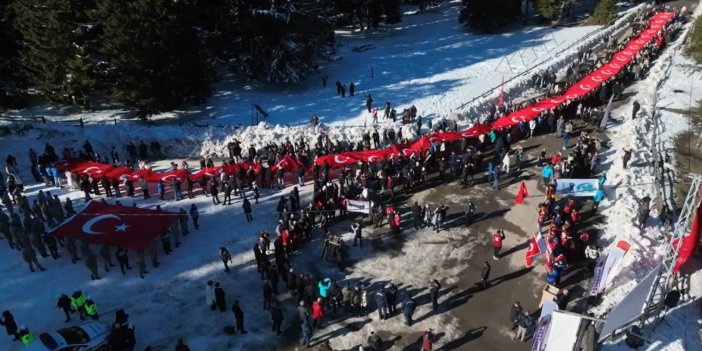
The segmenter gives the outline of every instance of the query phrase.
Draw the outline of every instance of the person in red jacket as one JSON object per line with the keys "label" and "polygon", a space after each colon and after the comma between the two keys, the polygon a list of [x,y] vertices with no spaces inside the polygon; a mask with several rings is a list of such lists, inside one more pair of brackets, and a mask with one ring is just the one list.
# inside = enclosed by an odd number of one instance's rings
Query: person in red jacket
{"label": "person in red jacket", "polygon": [[318,298],[312,305],[312,314],[313,324],[312,329],[317,328],[318,325],[320,329],[322,328],[323,320],[325,313],[324,307],[321,298]]}
{"label": "person in red jacket", "polygon": [[422,351],[432,351],[433,345],[433,344],[436,340],[436,336],[434,333],[433,329],[430,328],[423,332],[422,337]]}
{"label": "person in red jacket", "polygon": [[395,212],[392,220],[393,224],[393,229],[394,227],[395,232],[399,234],[401,230],[401,219],[399,213],[400,212]]}
{"label": "person in red jacket", "polygon": [[495,260],[499,260],[499,253],[502,247],[502,242],[505,238],[505,233],[501,230],[497,230],[497,231],[493,236],[493,242],[494,250],[493,259]]}

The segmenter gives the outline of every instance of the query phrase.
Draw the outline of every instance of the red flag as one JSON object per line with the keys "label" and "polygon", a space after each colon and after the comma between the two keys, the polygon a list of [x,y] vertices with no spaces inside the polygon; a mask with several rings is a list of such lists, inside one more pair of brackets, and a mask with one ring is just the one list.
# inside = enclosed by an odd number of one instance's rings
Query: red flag
{"label": "red flag", "polygon": [[324,166],[324,164],[328,164],[332,168],[337,168],[354,164],[358,161],[356,159],[340,154],[330,154],[323,156],[317,157],[314,163],[319,166]]}
{"label": "red flag", "polygon": [[172,222],[178,218],[178,213],[123,206],[110,205],[95,201],[91,201],[74,216],[52,230],[48,235],[57,237],[79,239],[91,244],[104,244],[114,246],[120,246],[132,250],[139,250],[147,248],[152,240],[157,237],[170,226]]}
{"label": "red flag", "polygon": [[526,185],[524,181],[522,181],[519,188],[515,202],[517,204],[523,204],[524,197],[525,198],[529,196],[528,191]]}
{"label": "red flag", "polygon": [[304,166],[300,161],[293,158],[289,155],[285,155],[279,162],[271,167],[272,172],[273,171],[277,171],[280,167],[281,168],[285,171],[287,171],[291,172],[296,170],[300,167],[304,167]]}
{"label": "red flag", "polygon": [[533,257],[540,255],[542,253],[538,244],[535,237],[533,235],[531,239],[530,238],[529,246],[527,250],[525,260],[526,258],[526,266],[530,268],[533,262]]}
{"label": "red flag", "polygon": [[687,236],[683,238],[681,243],[678,238],[675,240],[674,245],[682,245],[679,250],[679,254],[674,269],[675,272],[679,272],[680,268],[685,264],[695,251],[700,241],[700,230],[702,229],[702,225],[700,222],[702,219],[702,206],[699,206],[696,210],[696,212],[690,232]]}
{"label": "red flag", "polygon": [[498,105],[500,106],[504,104],[504,75],[502,78],[502,81],[500,89],[500,95]]}

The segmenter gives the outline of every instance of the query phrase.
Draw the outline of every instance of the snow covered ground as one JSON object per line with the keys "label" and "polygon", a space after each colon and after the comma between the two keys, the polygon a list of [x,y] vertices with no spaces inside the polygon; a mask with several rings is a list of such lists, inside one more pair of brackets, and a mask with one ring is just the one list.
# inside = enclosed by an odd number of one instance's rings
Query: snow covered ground
{"label": "snow covered ground", "polygon": [[[557,29],[535,28],[492,36],[478,36],[465,32],[457,23],[456,1],[423,14],[403,17],[403,22],[387,32],[364,38],[342,39],[339,54],[344,60],[324,64],[323,71],[330,76],[326,91],[315,78],[303,86],[280,91],[266,85],[235,81],[222,83],[218,93],[200,110],[182,112],[196,119],[208,118],[211,127],[176,126],[166,119],[174,115],[159,116],[153,128],[130,122],[109,123],[113,117],[119,119],[122,111],[79,114],[45,108],[16,112],[21,115],[82,116],[89,125],[83,130],[67,124],[38,125],[25,135],[0,139],[0,149],[19,157],[20,167],[26,166],[27,147],[39,148],[47,141],[57,147],[81,145],[84,139],[90,139],[98,151],[105,154],[113,144],[120,147],[128,140],[160,140],[170,156],[185,157],[214,152],[221,153],[230,137],[239,137],[245,145],[254,142],[260,145],[287,137],[313,137],[314,131],[306,126],[288,127],[284,124],[306,123],[313,112],[331,126],[326,131],[334,138],[356,139],[362,126],[364,117],[364,94],[371,92],[378,105],[389,99],[400,109],[415,103],[422,115],[447,116],[457,111],[457,107],[499,84],[503,76],[507,80],[512,74],[503,59],[508,57],[515,73],[545,56],[582,40],[595,26]],[[254,223],[245,222],[239,201],[229,207],[212,205],[208,197],[163,204],[164,209],[186,208],[195,202],[200,209],[202,228],[183,239],[183,245],[168,257],[160,257],[161,267],[151,270],[144,281],[132,270],[125,277],[113,270],[98,281],[91,281],[82,261],[73,266],[64,256],[59,261],[40,259],[49,270],[42,273],[29,273],[19,254],[0,242],[0,274],[6,279],[0,294],[3,308],[11,310],[20,324],[25,324],[35,333],[63,326],[62,312],[53,308],[59,294],[81,289],[93,297],[108,323],[117,307],[126,309],[137,328],[138,350],[150,344],[157,349],[171,349],[177,337],[184,337],[193,350],[270,350],[275,346],[267,313],[260,311],[260,284],[251,252],[258,230],[274,231],[273,215],[279,192],[264,193],[260,204],[254,206]],[[612,150],[605,158],[609,164],[608,183],[619,185],[601,205],[608,220],[604,240],[629,239],[633,246],[621,266],[627,267],[614,282],[597,313],[614,305],[655,263],[654,250],[658,227],[650,226],[642,235],[630,222],[635,216],[633,201],[652,191],[652,170],[639,166],[623,170],[619,162],[624,145],[638,149],[634,164],[647,160],[649,121],[628,119],[632,107],[626,104],[612,113],[624,123],[611,128]],[[449,253],[437,252],[433,246],[407,240],[402,261],[387,255],[376,255],[368,261],[371,251],[352,251],[352,260],[363,260],[350,278],[381,276],[377,270],[390,268],[390,275],[415,286],[423,286],[424,281],[413,281],[412,269],[422,269],[421,277],[436,268],[430,258],[441,255],[470,255],[473,245],[464,245]],[[212,312],[205,306],[204,287],[209,278],[221,282],[227,293],[227,304],[238,298],[247,316],[246,328],[251,332],[245,336],[222,336],[221,325],[234,324],[231,313]],[[667,318],[674,328],[658,327],[657,344],[649,345],[648,350],[702,350],[702,344],[690,329],[684,338],[677,331],[694,321],[694,308],[678,308]],[[663,87],[661,106],[672,100],[675,106],[687,107],[687,96],[672,93],[677,85],[689,86],[690,73],[674,63],[670,78]],[[345,277],[335,266],[319,262],[314,254],[295,257],[296,271],[337,278]],[[666,58],[661,58],[651,76],[626,91],[638,91],[644,114],[650,107],[650,97],[656,81],[661,78]],[[270,123],[237,130],[232,125],[248,124],[251,104],[258,103],[271,114]],[[341,321],[323,330],[318,337],[336,336],[350,329],[363,329],[367,321]],[[337,79],[347,84],[356,81],[358,97],[342,99],[334,95],[334,83]],[[233,272],[226,276],[218,258],[217,247],[227,246],[234,259]],[[665,138],[670,141],[686,122],[666,115]],[[460,332],[449,318],[441,314],[438,318],[449,340]],[[333,341],[335,346],[348,347],[359,344],[366,333]],[[702,275],[692,275],[693,296],[702,296]],[[361,53],[351,52],[352,47],[373,42],[377,48]],[[8,339],[0,336],[0,350],[18,349]],[[83,198],[79,193],[68,193],[65,189],[58,192],[60,197]],[[158,200],[137,200],[140,206],[154,207]],[[286,317],[295,315],[294,306],[283,303]],[[302,203],[308,201],[311,189],[304,186]],[[43,186],[30,186],[30,199]],[[427,314],[428,306],[421,306],[415,315]],[[445,274],[453,277],[460,273],[456,267]],[[625,349],[620,345],[607,345],[608,350]],[[515,96],[523,90],[507,85]],[[421,268],[410,259],[423,258]],[[567,55],[550,65],[563,64]],[[685,63],[678,55],[672,62]],[[30,179],[25,167],[23,179]],[[318,240],[307,246],[319,247]],[[678,50],[668,49],[667,56]],[[373,65],[374,77],[369,76]]]}
{"label": "snow covered ground", "polygon": [[[693,70],[694,64],[681,55],[684,36],[680,36],[657,61],[650,74],[643,80],[629,87],[624,91],[636,93],[627,103],[612,111],[612,115],[618,121],[608,129],[612,149],[607,152],[607,184],[612,188],[607,188],[607,199],[599,206],[608,221],[603,225],[601,241],[608,243],[617,240],[627,240],[632,246],[621,263],[622,270],[605,293],[602,304],[591,311],[601,315],[613,307],[649,272],[661,261],[661,238],[664,233],[657,213],[652,213],[648,224],[643,231],[635,227],[639,200],[647,195],[656,199],[654,171],[651,162],[651,133],[653,129],[653,121],[650,117],[656,94],[658,97],[658,108],[687,110],[690,96],[674,92],[678,90],[690,92],[691,84],[698,85],[702,76],[698,70]],[[681,305],[672,311],[663,324],[657,327],[654,334],[645,334],[653,342],[646,345],[646,350],[693,350],[702,349],[702,336],[699,329],[699,298],[702,294],[702,274],[699,270],[701,263],[699,257],[693,257],[687,268],[691,271],[689,297],[681,301]],[[669,150],[669,154],[674,157],[675,153],[673,141],[676,135],[687,129],[688,121],[685,116],[659,109],[662,133],[659,138],[663,150]],[[634,154],[629,168],[623,169],[621,162],[624,148],[633,148]],[[641,104],[640,116],[645,117],[631,120],[632,102],[637,99]],[[607,344],[604,350],[629,350],[622,340],[616,340],[614,344]],[[702,92],[693,90],[693,103],[702,97]],[[665,168],[675,168],[674,158]],[[702,7],[698,5],[694,16],[700,15]],[[685,175],[676,174],[679,180]],[[683,199],[678,199],[678,207]]]}

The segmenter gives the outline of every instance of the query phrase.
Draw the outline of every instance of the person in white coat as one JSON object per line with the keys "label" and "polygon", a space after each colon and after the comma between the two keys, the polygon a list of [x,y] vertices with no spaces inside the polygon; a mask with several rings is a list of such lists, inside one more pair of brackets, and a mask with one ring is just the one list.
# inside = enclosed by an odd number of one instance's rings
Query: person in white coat
{"label": "person in white coat", "polygon": [[536,121],[537,120],[533,119],[529,121],[529,127],[530,131],[529,138],[533,137],[535,128],[536,128]]}
{"label": "person in white coat", "polygon": [[211,280],[207,282],[206,291],[206,303],[210,308],[211,310],[215,310],[216,308],[215,298],[214,293],[214,282]]}
{"label": "person in white coat", "polygon": [[367,287],[362,287],[361,292],[361,304],[360,302],[361,310],[361,315],[366,317],[369,311],[368,306],[368,292],[366,288]]}
{"label": "person in white coat", "polygon": [[505,174],[508,174],[510,169],[510,157],[509,152],[506,152],[504,157],[502,161],[502,165],[503,171]]}

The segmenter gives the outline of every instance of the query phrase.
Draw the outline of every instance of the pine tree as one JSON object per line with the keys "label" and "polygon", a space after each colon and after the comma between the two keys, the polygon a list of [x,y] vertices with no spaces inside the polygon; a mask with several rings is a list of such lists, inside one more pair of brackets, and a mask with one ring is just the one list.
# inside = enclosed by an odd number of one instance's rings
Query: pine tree
{"label": "pine tree", "polygon": [[[693,29],[690,35],[689,43],[686,52],[689,56],[695,60],[700,64],[702,64],[702,17],[698,17],[695,21]],[[702,114],[702,108],[697,110]]]}
{"label": "pine tree", "polygon": [[398,0],[383,0],[383,7],[385,15],[385,22],[389,24],[398,23],[401,21],[402,12],[400,6],[402,1]]}
{"label": "pine tree", "polygon": [[315,72],[317,68],[313,60],[319,50],[334,41],[332,19],[333,6],[328,3],[311,0],[295,0],[272,5],[268,0],[235,1],[231,21],[233,25],[229,37],[235,39],[231,41],[231,52],[236,53],[230,63],[232,69],[247,74],[250,78],[278,83],[295,84],[299,83]]}
{"label": "pine tree", "polygon": [[496,26],[502,26],[513,22],[513,20],[521,15],[521,0],[493,0],[489,1],[479,0],[463,0],[463,7],[459,15],[459,22],[478,30],[486,31],[490,31]]}
{"label": "pine tree", "polygon": [[616,16],[616,12],[615,8],[616,0],[601,0],[595,8],[593,15],[598,24],[603,25],[609,25],[615,22]]}
{"label": "pine tree", "polygon": [[552,21],[557,18],[559,13],[562,0],[536,0],[536,7],[538,12],[543,20],[548,21]]}
{"label": "pine tree", "polygon": [[101,0],[94,14],[95,19],[101,24],[103,32],[100,37],[100,51],[107,61],[107,78],[111,88],[110,94],[113,99],[136,109],[142,118],[163,111],[172,109],[186,102],[203,103],[210,91],[211,75],[202,56],[202,44],[196,33],[194,28],[187,26],[185,15],[189,10],[188,5],[158,0]]}
{"label": "pine tree", "polygon": [[22,36],[24,47],[22,51],[22,62],[44,97],[55,103],[74,103],[84,107],[89,107],[89,100],[96,81],[91,46],[92,27],[88,22],[87,13],[94,5],[94,1],[51,0],[47,1],[37,0],[23,0],[12,2],[12,9],[17,16],[14,22],[15,28]]}
{"label": "pine tree", "polygon": [[14,29],[12,25],[13,14],[8,5],[10,0],[0,0],[0,106],[16,108],[22,106],[27,95],[27,78],[24,71],[21,67],[19,54],[20,44],[18,34]]}

